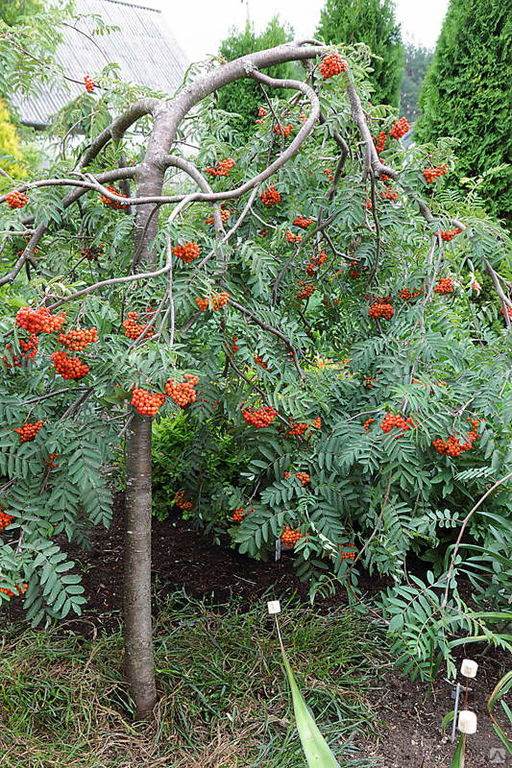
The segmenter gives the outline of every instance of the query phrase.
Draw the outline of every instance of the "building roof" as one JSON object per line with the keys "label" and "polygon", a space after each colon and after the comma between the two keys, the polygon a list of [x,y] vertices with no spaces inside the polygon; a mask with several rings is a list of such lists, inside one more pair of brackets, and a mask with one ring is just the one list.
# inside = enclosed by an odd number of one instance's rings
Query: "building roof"
{"label": "building roof", "polygon": [[[101,16],[106,25],[119,27],[119,31],[113,31],[108,34],[89,36],[95,25],[94,19],[86,18],[70,22],[73,26],[62,27],[63,41],[57,48],[56,59],[67,76],[83,82],[84,76],[99,72],[107,63],[117,63],[120,67],[120,75],[124,81],[149,87],[154,90],[173,93],[181,83],[188,62],[185,55],[165,23],[160,11],[133,3],[119,0],[75,0],[76,14]],[[24,124],[42,128],[49,124],[49,117],[85,90],[83,85],[68,83],[68,89],[45,86],[40,93],[27,97],[16,96],[13,100]]]}

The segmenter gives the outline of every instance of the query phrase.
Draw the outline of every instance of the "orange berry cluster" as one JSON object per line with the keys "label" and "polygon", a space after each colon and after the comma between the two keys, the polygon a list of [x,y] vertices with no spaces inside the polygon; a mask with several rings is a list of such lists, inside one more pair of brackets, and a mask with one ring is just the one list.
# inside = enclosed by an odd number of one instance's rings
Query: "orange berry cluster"
{"label": "orange berry cluster", "polygon": [[[22,363],[22,359],[32,359],[37,355],[38,347],[38,337],[35,333],[31,333],[28,340],[20,340],[19,342],[22,353],[21,355],[10,355],[10,359],[6,354],[2,357],[4,364],[8,367],[20,367]],[[6,343],[6,351],[10,352],[12,348],[11,343]]]}
{"label": "orange berry cluster", "polygon": [[398,295],[402,300],[407,301],[411,300],[417,297],[423,293],[422,289],[417,291],[412,291],[407,287],[398,291]]}
{"label": "orange berry cluster", "polygon": [[369,317],[373,318],[377,318],[381,317],[387,319],[391,319],[393,316],[395,311],[393,306],[389,303],[385,302],[380,303],[376,302],[369,309],[368,313]]}
{"label": "orange berry cluster", "polygon": [[265,428],[274,422],[277,416],[277,411],[271,407],[265,406],[258,409],[254,408],[246,408],[242,409],[242,414],[244,419],[247,424],[253,426],[258,429]]}
{"label": "orange berry cluster", "polygon": [[246,510],[246,508],[239,508],[235,510],[236,511],[232,514],[231,519],[235,522],[240,522],[249,514],[254,511],[254,509]]}
{"label": "orange berry cluster", "polygon": [[[220,211],[221,219],[222,223],[226,223],[226,222],[230,217],[232,212],[226,209],[221,209]],[[210,224],[215,224],[214,217],[213,215],[205,219],[205,223]]]}
{"label": "orange berry cluster", "polygon": [[341,550],[340,556],[342,560],[349,559],[354,559],[357,553],[356,550],[355,545],[347,544],[344,545],[340,545]]}
{"label": "orange berry cluster", "polygon": [[169,379],[165,385],[165,393],[172,398],[176,404],[182,407],[185,407],[196,401],[197,395],[195,387],[199,382],[199,377],[189,374],[185,374],[184,377],[187,380],[183,382],[177,382],[173,379]]}
{"label": "orange berry cluster", "polygon": [[404,419],[401,415],[395,415],[388,413],[383,420],[380,426],[383,432],[388,433],[394,428],[398,428],[404,432],[415,426],[411,418]]}
{"label": "orange berry cluster", "polygon": [[[512,309],[510,306],[506,305],[506,309],[508,317],[511,318],[512,318]],[[499,311],[504,315],[505,315],[503,308],[502,306]],[[5,362],[5,357],[4,360]]]}
{"label": "orange berry cluster", "polygon": [[[103,194],[101,194],[100,197],[102,203],[116,210],[124,209],[128,208],[128,205],[125,205],[117,201],[112,200]],[[111,193],[120,197],[126,198],[127,196],[121,193],[113,186],[105,185],[105,189]]]}
{"label": "orange berry cluster", "polygon": [[436,451],[440,454],[452,457],[456,457],[465,451],[469,451],[473,447],[473,443],[479,438],[475,428],[467,433],[467,439],[465,442],[461,442],[457,436],[449,436],[446,441],[439,439],[433,441],[432,444]]}
{"label": "orange berry cluster", "polygon": [[334,174],[332,173],[332,169],[326,169],[321,172],[326,176],[328,180],[333,180],[334,178]]}
{"label": "orange berry cluster", "polygon": [[366,389],[370,389],[374,388],[374,386],[373,382],[377,382],[380,381],[376,378],[368,376],[365,376],[365,378],[364,385]]}
{"label": "orange berry cluster", "polygon": [[29,201],[29,197],[25,194],[19,191],[15,191],[7,195],[5,199],[11,209],[14,209],[24,207]]}
{"label": "orange berry cluster", "polygon": [[45,463],[49,469],[53,469],[57,467],[59,463],[55,461],[58,455],[57,453],[49,453],[49,457],[45,462]]}
{"label": "orange berry cluster", "polygon": [[223,308],[228,302],[230,295],[224,291],[219,294],[213,294],[209,297],[199,298],[195,298],[195,301],[199,309],[202,311],[208,310],[211,304],[211,309],[216,310]]}
{"label": "orange berry cluster", "polygon": [[382,131],[382,133],[381,131],[375,139],[374,137],[374,142],[377,153],[381,153],[384,149],[386,144],[387,137],[386,132]]}
{"label": "orange berry cluster", "polygon": [[443,241],[450,242],[458,233],[459,235],[462,231],[463,230],[457,227],[455,229],[449,230],[441,231],[438,233]]}
{"label": "orange berry cluster", "polygon": [[[126,337],[130,339],[137,339],[146,329],[147,325],[137,323],[138,317],[138,312],[128,312],[127,319],[122,323],[124,331]],[[153,335],[153,328],[149,328],[146,336],[148,337]]]}
{"label": "orange berry cluster", "polygon": [[264,361],[262,356],[254,356],[254,360],[256,363],[258,365],[267,371],[269,370],[268,366]]}
{"label": "orange berry cluster", "polygon": [[261,118],[267,116],[268,112],[266,109],[260,106],[258,109],[257,115]]}
{"label": "orange berry cluster", "polygon": [[87,375],[90,370],[89,366],[81,361],[78,357],[69,357],[68,353],[63,351],[56,351],[50,356],[54,365],[56,373],[62,376],[64,380],[80,379]]}
{"label": "orange berry cluster", "polygon": [[299,285],[302,286],[297,295],[296,298],[298,300],[308,299],[317,289],[316,285],[309,284],[305,284],[304,281],[299,281]]}
{"label": "orange berry cluster", "polygon": [[[295,477],[297,477],[303,486],[305,486],[309,483],[310,483],[311,478],[309,473],[305,472],[299,472],[295,473]],[[287,471],[287,472],[284,473],[285,480],[291,477],[291,473]]]}
{"label": "orange berry cluster", "polygon": [[278,190],[274,186],[270,186],[259,195],[260,199],[265,206],[271,206],[279,203],[282,201],[282,197]]}
{"label": "orange berry cluster", "polygon": [[[375,422],[375,418],[369,418],[363,423],[363,428],[365,432],[369,432],[370,430],[371,424]],[[369,385],[371,386],[367,388],[372,388],[373,386],[374,385]]]}
{"label": "orange berry cluster", "polygon": [[23,307],[17,312],[15,321],[16,325],[26,330],[31,334],[50,333],[60,331],[65,321],[66,313],[58,315],[52,315],[46,307],[42,307],[38,309],[33,309],[29,307]]}
{"label": "orange berry cluster", "polygon": [[230,355],[234,355],[239,350],[238,337],[234,336],[232,338],[232,343],[230,344],[229,345],[226,341],[226,346]]}
{"label": "orange berry cluster", "polygon": [[386,187],[380,191],[380,196],[385,199],[388,199],[394,201],[398,200],[398,192],[388,187]]}
{"label": "orange berry cluster", "polygon": [[197,242],[193,241],[183,244],[185,245],[177,245],[172,249],[172,253],[178,258],[186,263],[190,263],[200,256],[200,247]]}
{"label": "orange berry cluster", "polygon": [[303,217],[302,215],[298,215],[293,222],[294,225],[299,227],[303,229],[307,229],[313,222],[314,224],[314,220],[313,218],[309,218]]}
{"label": "orange berry cluster", "polygon": [[79,249],[80,255],[88,260],[92,261],[98,259],[100,255],[104,254],[104,247],[102,243],[100,243],[96,246],[85,246]]}
{"label": "orange berry cluster", "polygon": [[328,257],[326,253],[322,252],[317,255],[312,257],[309,263],[306,268],[306,273],[311,276],[318,270],[327,259]]}
{"label": "orange berry cluster", "polygon": [[10,597],[14,596],[17,594],[20,596],[26,593],[28,586],[26,582],[15,587],[16,593],[8,588],[0,588],[0,592],[4,593]]}
{"label": "orange berry cluster", "polygon": [[454,289],[453,282],[451,278],[441,278],[436,285],[434,289],[434,293],[442,294],[453,293]]}
{"label": "orange berry cluster", "polygon": [[11,524],[14,519],[14,517],[9,514],[2,511],[0,511],[0,530],[4,529]]}
{"label": "orange berry cluster", "polygon": [[424,177],[427,182],[431,183],[437,178],[446,174],[448,170],[447,165],[443,163],[443,165],[435,167],[424,169],[422,173]]}
{"label": "orange berry cluster", "polygon": [[308,428],[315,429],[319,430],[322,426],[322,422],[320,417],[316,417],[312,423],[296,422],[291,421],[291,426],[286,435],[292,435],[303,436]]}
{"label": "orange berry cluster", "polygon": [[399,139],[403,136],[409,132],[411,127],[405,117],[403,117],[396,121],[393,125],[390,131],[389,135],[395,139]]}
{"label": "orange berry cluster", "polygon": [[213,176],[221,176],[225,177],[229,175],[230,170],[236,165],[235,161],[231,158],[227,158],[218,162],[214,167],[206,168],[205,172],[210,174]]}
{"label": "orange berry cluster", "polygon": [[327,79],[331,77],[339,74],[347,70],[347,64],[338,54],[334,53],[324,57],[318,68],[323,79]]}
{"label": "orange berry cluster", "polygon": [[34,423],[26,423],[21,427],[13,429],[13,431],[19,434],[21,442],[25,442],[33,440],[43,425],[44,421],[38,421]]}
{"label": "orange berry cluster", "polygon": [[98,335],[97,330],[94,326],[89,329],[80,329],[72,330],[67,333],[60,333],[57,340],[71,351],[81,351],[90,344],[98,341]]}
{"label": "orange berry cluster", "polygon": [[90,93],[94,91],[95,85],[95,84],[92,78],[88,75],[87,74],[84,78],[84,83],[86,91]]}
{"label": "orange berry cluster", "polygon": [[140,388],[133,387],[131,403],[140,415],[153,417],[157,414],[159,409],[165,402],[166,397],[165,394],[159,393],[153,393]]}
{"label": "orange berry cluster", "polygon": [[286,231],[285,236],[286,240],[290,243],[299,243],[303,240],[301,235],[296,235],[290,231]]}
{"label": "orange berry cluster", "polygon": [[298,541],[304,537],[299,531],[291,529],[290,526],[286,525],[284,530],[280,537],[282,544],[287,547],[293,548]]}
{"label": "orange berry cluster", "polygon": [[277,124],[279,125],[274,126],[273,131],[276,135],[281,135],[284,137],[288,137],[291,133],[294,127],[290,124],[284,125]]}
{"label": "orange berry cluster", "polygon": [[176,492],[174,499],[174,504],[179,508],[183,510],[193,510],[193,502],[186,500],[186,490],[180,490]]}

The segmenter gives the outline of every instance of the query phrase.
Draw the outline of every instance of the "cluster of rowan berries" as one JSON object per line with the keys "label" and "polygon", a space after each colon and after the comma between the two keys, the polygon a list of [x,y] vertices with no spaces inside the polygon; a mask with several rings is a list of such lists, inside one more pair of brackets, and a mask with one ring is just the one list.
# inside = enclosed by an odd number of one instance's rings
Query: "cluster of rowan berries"
{"label": "cluster of rowan berries", "polygon": [[236,165],[235,161],[231,158],[227,158],[219,161],[215,166],[211,167],[205,169],[205,172],[210,174],[213,176],[220,176],[227,177],[232,168]]}
{"label": "cluster of rowan berries", "polygon": [[[370,430],[371,424],[375,422],[375,418],[369,418],[363,423],[363,428],[365,432],[369,432]],[[369,385],[371,386],[366,388],[372,388],[373,386],[374,385]]]}
{"label": "cluster of rowan berries", "polygon": [[411,127],[406,118],[402,117],[397,121],[393,124],[392,128],[389,133],[390,137],[395,139],[399,139],[405,135],[409,132]]}
{"label": "cluster of rowan berries", "polygon": [[382,198],[387,199],[394,201],[398,201],[398,193],[397,191],[386,186],[385,186],[379,193]]}
{"label": "cluster of rowan berries", "polygon": [[385,417],[380,425],[381,429],[387,434],[393,429],[395,428],[399,429],[403,432],[408,431],[411,427],[415,427],[415,425],[410,417],[406,419],[399,415],[388,413]]}
{"label": "cluster of rowan berries", "polygon": [[398,296],[404,301],[409,301],[417,297],[423,293],[423,290],[412,291],[407,287],[398,291]]}
{"label": "cluster of rowan berries", "polygon": [[57,340],[71,351],[81,351],[90,344],[98,341],[98,335],[97,330],[94,326],[89,329],[78,329],[72,330],[67,333],[60,333]]}
{"label": "cluster of rowan berries", "polygon": [[282,135],[283,137],[287,137],[291,134],[293,130],[293,126],[291,124],[283,125],[278,124],[274,126],[273,131],[276,135]]}
{"label": "cluster of rowan berries", "polygon": [[186,500],[186,491],[182,489],[176,492],[173,503],[180,509],[187,511],[193,509],[193,502]]}
{"label": "cluster of rowan berries", "polygon": [[313,222],[314,224],[314,219],[312,218],[307,218],[301,215],[298,215],[293,222],[293,225],[297,226],[303,229],[307,229]]}
{"label": "cluster of rowan berries", "polygon": [[316,285],[311,284],[307,284],[303,281],[299,281],[299,286],[302,286],[297,294],[296,299],[300,301],[304,299],[308,299],[317,289]]}
{"label": "cluster of rowan berries", "polygon": [[233,336],[230,344],[229,345],[226,341],[226,346],[229,354],[231,355],[235,355],[239,350],[238,338],[237,336]]}
{"label": "cluster of rowan berries", "polygon": [[213,294],[209,297],[199,298],[195,298],[195,301],[200,311],[204,311],[209,309],[211,307],[214,311],[220,309],[226,305],[230,297],[228,293],[224,292],[219,293],[221,294]]}
{"label": "cluster of rowan berries", "polygon": [[173,379],[169,379],[165,385],[165,391],[167,395],[173,399],[176,404],[182,407],[185,407],[196,401],[197,395],[195,387],[199,382],[199,377],[191,374],[184,374],[185,382],[177,382]]}
{"label": "cluster of rowan berries", "polygon": [[354,559],[357,553],[355,545],[347,544],[344,545],[340,545],[341,553],[340,551],[340,556],[342,560],[350,559]]}
{"label": "cluster of rowan berries", "polygon": [[[148,325],[138,323],[138,313],[133,311],[127,313],[127,319],[122,323],[125,336],[130,339],[137,339],[146,329]],[[153,335],[153,328],[149,328],[146,334],[146,338]]]}
{"label": "cluster of rowan berries", "polygon": [[233,521],[238,523],[242,521],[247,515],[254,511],[254,509],[253,509],[246,510],[246,508],[239,508],[235,510],[236,511],[232,514],[231,518]]}
{"label": "cluster of rowan berries", "polygon": [[[506,305],[506,310],[508,317],[512,319],[512,307]],[[499,310],[504,316],[505,314],[505,313],[503,309],[503,307],[502,306]],[[5,357],[4,360],[5,362]]]}
{"label": "cluster of rowan berries", "polygon": [[53,315],[45,306],[38,309],[33,309],[29,307],[23,307],[17,312],[15,320],[16,325],[26,330],[31,334],[48,333],[52,333],[61,330],[66,318],[66,312],[59,315]]}
{"label": "cluster of rowan berries", "polygon": [[328,258],[327,253],[322,252],[314,256],[312,256],[309,263],[306,268],[306,273],[311,276],[316,272]]}
{"label": "cluster of rowan berries", "polygon": [[373,139],[377,153],[381,153],[384,149],[386,144],[387,139],[387,135],[385,131],[381,131],[377,137]]}
{"label": "cluster of rowan berries", "polygon": [[469,451],[473,447],[473,443],[479,438],[476,430],[470,430],[467,434],[467,440],[463,442],[456,436],[449,436],[446,441],[442,439],[437,439],[431,442],[434,448],[440,455],[447,455],[451,457],[456,457],[465,451]]}
{"label": "cluster of rowan berries", "polygon": [[452,278],[441,278],[437,283],[434,288],[434,292],[440,294],[454,293],[454,287]]}
{"label": "cluster of rowan berries", "polygon": [[200,256],[200,247],[197,242],[193,241],[183,244],[185,245],[177,245],[172,249],[172,253],[179,259],[186,263],[190,263]]}
{"label": "cluster of rowan berries", "polygon": [[324,57],[319,65],[318,69],[323,79],[327,79],[331,77],[342,73],[347,70],[347,64],[341,57],[339,54],[333,53]]}
{"label": "cluster of rowan berries", "polygon": [[435,179],[446,174],[448,170],[447,166],[448,165],[444,164],[436,167],[427,168],[422,171],[423,176],[428,183],[432,183]]}
{"label": "cluster of rowan berries", "polygon": [[273,408],[268,406],[264,406],[260,408],[249,408],[247,407],[242,409],[242,414],[245,421],[248,425],[253,426],[258,429],[265,428],[274,422],[277,416],[277,411]]}
{"label": "cluster of rowan berries", "polygon": [[14,517],[7,513],[2,511],[0,511],[0,530],[4,529],[10,525],[14,519]]}
{"label": "cluster of rowan berries", "polygon": [[287,525],[284,530],[280,537],[281,542],[284,546],[288,547],[293,548],[298,541],[304,537],[299,531],[291,529],[291,527]]}
{"label": "cluster of rowan berries", "polygon": [[259,195],[260,199],[262,203],[266,206],[271,206],[279,203],[282,201],[282,197],[278,190],[274,186],[270,186]]}
{"label": "cluster of rowan berries", "polygon": [[[37,356],[38,344],[39,343],[38,336],[34,333],[30,333],[28,340],[24,340],[20,339],[19,343],[22,353],[21,355],[12,354],[3,356],[3,362],[8,367],[21,367],[23,359],[31,359]],[[12,348],[11,343],[6,343],[6,352],[10,353]]]}
{"label": "cluster of rowan berries", "polygon": [[374,386],[373,382],[377,382],[380,380],[374,377],[366,376],[365,375],[364,386],[366,389],[370,389],[374,388]]}
{"label": "cluster of rowan berries", "polygon": [[1,592],[11,597],[15,596],[16,594],[20,596],[26,593],[28,589],[28,583],[23,583],[15,586],[16,592],[15,592],[8,588],[0,588],[0,592]]}
{"label": "cluster of rowan berries", "polygon": [[84,84],[85,88],[88,93],[93,92],[95,87],[95,84],[92,78],[88,75],[87,74],[84,78]]}
{"label": "cluster of rowan berries", "polygon": [[153,393],[140,388],[133,387],[132,394],[131,404],[141,416],[148,416],[153,417],[157,414],[159,409],[165,402],[166,397],[165,394],[159,393]]}
{"label": "cluster of rowan berries", "polygon": [[302,236],[298,234],[296,236],[293,232],[287,231],[285,235],[286,240],[290,243],[300,243],[302,240]]}
{"label": "cluster of rowan berries", "polygon": [[383,302],[381,303],[377,302],[373,303],[368,312],[369,317],[374,318],[380,318],[391,319],[393,316],[395,311],[393,306],[387,302]]}
{"label": "cluster of rowan berries", "polygon": [[257,115],[261,118],[266,116],[268,115],[268,111],[263,107],[259,106],[258,109]]}
{"label": "cluster of rowan berries", "polygon": [[327,177],[328,180],[332,180],[334,179],[334,175],[332,171],[332,169],[326,169],[321,172]]}
{"label": "cluster of rowan berries", "polygon": [[45,462],[45,463],[48,468],[49,469],[53,469],[57,467],[59,463],[54,460],[58,457],[58,453],[49,453],[49,457]]}
{"label": "cluster of rowan berries", "polygon": [[11,209],[14,209],[24,207],[29,201],[29,197],[25,194],[19,191],[15,191],[7,195],[5,199]]}
{"label": "cluster of rowan berries", "polygon": [[268,229],[264,229],[259,231],[259,235],[262,237],[266,237],[268,235],[269,231]]}
{"label": "cluster of rowan berries", "polygon": [[[101,202],[105,205],[110,207],[116,210],[125,209],[129,206],[116,201],[112,200],[104,194],[100,195]],[[121,193],[113,186],[105,185],[105,189],[111,193],[120,197],[126,198],[127,196]]]}
{"label": "cluster of rowan berries", "polygon": [[[305,486],[310,483],[311,478],[309,473],[305,472],[295,472],[295,477],[300,481],[303,486]],[[284,474],[284,479],[288,479],[292,476],[290,472],[286,471]]]}
{"label": "cluster of rowan berries", "polygon": [[64,380],[80,379],[87,375],[90,370],[89,366],[81,361],[78,357],[70,357],[67,352],[66,352],[60,350],[53,353],[51,357],[56,373],[62,376]]}
{"label": "cluster of rowan berries", "polygon": [[254,362],[265,370],[269,372],[269,368],[268,366],[264,361],[262,356],[254,356]]}
{"label": "cluster of rowan berries", "polygon": [[308,429],[321,429],[322,423],[321,418],[317,416],[312,423],[296,422],[290,422],[290,428],[287,432],[287,435],[303,436]]}
{"label": "cluster of rowan berries", "polygon": [[438,233],[442,240],[446,242],[450,241],[458,234],[462,233],[462,228],[457,227],[451,230],[443,230]]}
{"label": "cluster of rowan berries", "polygon": [[99,256],[104,254],[104,247],[103,243],[100,243],[96,246],[85,246],[80,248],[79,251],[80,255],[90,261],[97,260]]}
{"label": "cluster of rowan berries", "polygon": [[[228,210],[223,208],[220,210],[220,214],[222,223],[226,223],[226,222],[230,217],[232,212]],[[214,224],[215,222],[214,216],[213,215],[205,219],[205,223],[210,224]]]}
{"label": "cluster of rowan berries", "polygon": [[33,440],[39,431],[42,427],[44,423],[43,421],[37,421],[34,423],[26,423],[22,425],[22,427],[15,428],[11,430],[19,434],[21,442],[25,442]]}

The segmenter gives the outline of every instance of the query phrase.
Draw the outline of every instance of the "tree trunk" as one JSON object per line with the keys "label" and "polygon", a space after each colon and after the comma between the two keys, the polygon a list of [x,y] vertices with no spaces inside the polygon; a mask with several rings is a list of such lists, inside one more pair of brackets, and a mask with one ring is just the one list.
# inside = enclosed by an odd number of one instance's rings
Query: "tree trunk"
{"label": "tree trunk", "polygon": [[147,718],[151,713],[156,702],[156,689],[152,640],[151,593],[151,435],[152,423],[150,418],[134,415],[126,438],[126,470],[127,476],[125,541],[124,552],[124,616],[125,672],[136,707],[137,719]]}

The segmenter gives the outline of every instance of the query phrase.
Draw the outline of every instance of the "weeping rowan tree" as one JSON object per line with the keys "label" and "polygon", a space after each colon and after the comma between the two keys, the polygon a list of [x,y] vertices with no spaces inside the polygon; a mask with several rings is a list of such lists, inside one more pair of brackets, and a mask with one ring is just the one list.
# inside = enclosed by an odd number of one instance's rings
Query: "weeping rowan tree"
{"label": "weeping rowan tree", "polygon": [[[139,718],[149,716],[157,699],[151,627],[151,445],[154,419],[186,419],[192,426],[188,457],[221,430],[241,458],[239,477],[210,486],[192,457],[175,492],[174,505],[232,536],[241,551],[264,559],[278,542],[293,549],[299,573],[318,591],[340,582],[356,593],[358,565],[390,576],[397,585],[384,603],[399,652],[427,676],[440,646],[449,660],[454,631],[507,643],[488,628],[493,618],[463,605],[456,578],[471,568],[460,556],[467,544],[456,532],[469,532],[480,567],[491,550],[496,559],[480,592],[498,603],[505,590],[510,545],[504,532],[511,519],[506,468],[510,466],[510,327],[509,240],[475,201],[454,200],[441,186],[454,161],[446,146],[405,148],[399,139],[409,130],[406,120],[385,120],[369,104],[364,48],[329,48],[310,41],[286,44],[226,63],[193,67],[181,89],[170,98],[143,94],[104,73],[84,80],[84,93],[54,125],[62,147],[50,170],[36,168],[32,179],[1,197],[3,336],[1,495],[3,542],[0,547],[1,595],[6,601],[20,595],[32,623],[80,612],[85,601],[78,571],[66,555],[65,539],[86,543],[90,525],[109,525],[112,503],[109,476],[121,445],[126,482],[124,611],[126,672]],[[231,153],[223,141],[224,121],[211,107],[216,91],[245,77],[258,82],[265,94],[257,131],[244,148]],[[2,54],[35,82],[39,64],[23,54],[35,40],[4,33]],[[428,584],[404,584],[411,551],[434,563]],[[265,68],[300,61],[306,69],[305,82],[270,78]],[[87,133],[79,146],[68,147],[69,125],[79,121]],[[296,92],[285,102],[271,97],[277,88]],[[494,484],[489,494],[476,515],[472,504]],[[197,153],[184,154],[192,142]]]}

